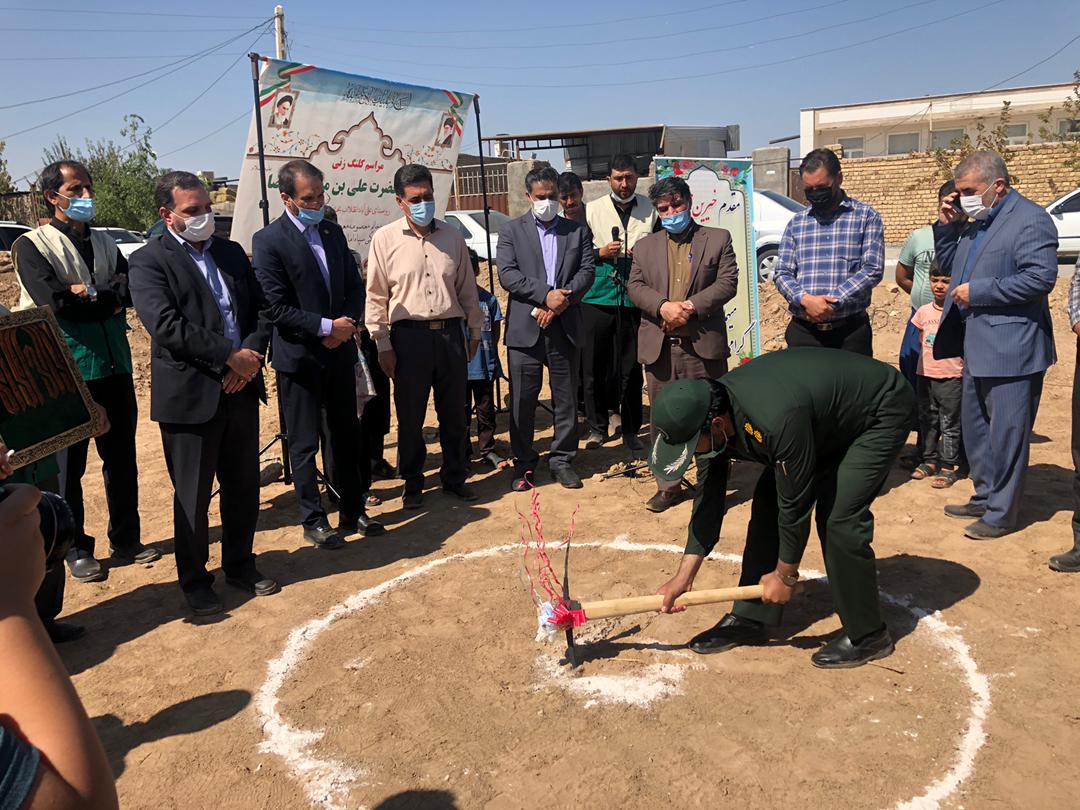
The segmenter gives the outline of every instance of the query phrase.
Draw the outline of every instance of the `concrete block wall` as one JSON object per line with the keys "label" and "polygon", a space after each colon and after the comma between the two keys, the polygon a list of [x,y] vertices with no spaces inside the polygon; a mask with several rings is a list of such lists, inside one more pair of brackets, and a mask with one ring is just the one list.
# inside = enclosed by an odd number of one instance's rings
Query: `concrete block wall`
{"label": "concrete block wall", "polygon": [[[845,190],[850,195],[874,207],[883,217],[886,243],[901,244],[912,231],[936,219],[936,191],[947,177],[939,176],[937,162],[924,152],[906,155],[849,159],[842,160]],[[1046,205],[1066,193],[1080,187],[1080,170],[1067,168],[1065,164],[1071,154],[1068,145],[1058,143],[1009,147],[1008,165],[1018,191],[1041,205]]]}

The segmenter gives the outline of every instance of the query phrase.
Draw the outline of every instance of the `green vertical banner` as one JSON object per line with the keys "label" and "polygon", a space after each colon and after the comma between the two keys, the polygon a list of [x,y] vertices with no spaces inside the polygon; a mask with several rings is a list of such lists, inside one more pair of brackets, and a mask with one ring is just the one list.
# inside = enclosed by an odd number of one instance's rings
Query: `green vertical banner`
{"label": "green vertical banner", "polygon": [[753,180],[751,159],[688,158],[670,158],[657,156],[655,160],[657,180],[673,176],[681,177],[689,184],[693,199],[691,214],[694,221],[703,226],[726,229],[731,235],[739,269],[737,294],[725,307],[729,346],[732,358],[738,358],[735,362],[740,363],[760,355],[761,347],[756,270],[756,240],[753,228]]}

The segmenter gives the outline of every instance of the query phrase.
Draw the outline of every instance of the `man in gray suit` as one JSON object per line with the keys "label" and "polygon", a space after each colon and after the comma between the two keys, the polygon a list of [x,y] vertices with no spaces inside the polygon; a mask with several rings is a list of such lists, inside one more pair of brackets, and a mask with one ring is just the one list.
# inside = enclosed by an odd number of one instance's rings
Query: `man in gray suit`
{"label": "man in gray suit", "polygon": [[585,226],[559,216],[558,175],[550,166],[528,172],[525,182],[531,210],[500,228],[496,260],[500,283],[509,294],[506,334],[511,388],[511,445],[515,458],[514,491],[524,491],[533,485],[533,476],[539,456],[533,446],[535,413],[543,380],[543,366],[548,366],[554,416],[554,431],[549,462],[553,478],[566,488],[579,488],[583,484],[571,466],[577,446],[576,392],[580,350],[584,334],[579,302],[592,285],[595,264],[594,251]]}
{"label": "man in gray suit", "polygon": [[[952,281],[934,344],[934,358],[964,357],[962,431],[976,493],[967,504],[945,506],[947,516],[976,520],[965,528],[966,537],[977,540],[995,539],[1017,530],[1018,507],[1029,457],[1029,441],[1038,408],[1045,370],[1057,360],[1047,296],[1057,280],[1057,233],[1047,212],[1011,188],[1006,164],[997,153],[980,150],[961,161],[953,172],[957,191],[943,199],[938,222],[934,226],[937,260],[942,267],[952,267]],[[957,205],[971,220],[963,225]]]}

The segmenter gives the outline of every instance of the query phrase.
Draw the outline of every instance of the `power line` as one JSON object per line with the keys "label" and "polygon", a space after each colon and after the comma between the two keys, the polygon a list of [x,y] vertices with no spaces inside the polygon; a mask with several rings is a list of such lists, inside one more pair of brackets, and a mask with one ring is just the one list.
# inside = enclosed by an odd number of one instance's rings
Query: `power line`
{"label": "power line", "polygon": [[[802,38],[827,31],[880,19],[888,15],[918,7],[937,3],[939,0],[920,0],[878,14],[823,26],[815,29],[801,30],[795,33],[781,36],[775,36],[726,48],[713,49],[625,61],[610,61],[590,63],[579,63],[552,66],[558,69],[571,70],[593,67],[617,67],[663,61],[664,62],[729,53],[787,40]],[[379,56],[371,58],[375,61],[404,63],[427,67],[476,69],[487,70],[487,66],[438,63],[417,63],[415,60]],[[541,67],[553,67],[546,64],[500,65],[500,70],[523,70]],[[346,55],[340,51],[328,51],[320,46],[319,51]],[[354,52],[347,55],[353,58]]]}
{"label": "power line", "polygon": [[186,56],[173,62],[166,63],[145,71],[105,83],[60,94],[0,106],[0,110],[31,106],[37,104],[92,92],[127,82],[154,73],[167,69],[195,57],[206,55],[230,44],[248,33],[266,25],[267,21],[265,20],[259,25],[253,27],[245,32],[195,54]]}
{"label": "power line", "polygon": [[251,109],[246,109],[241,115],[209,133],[185,145],[157,155],[158,159],[186,150],[190,147],[198,144],[219,133],[225,129],[237,123],[251,114]]}
{"label": "power line", "polygon": [[[698,33],[714,31],[725,31],[738,27],[821,10],[852,2],[852,0],[831,0],[829,2],[806,8],[770,14],[752,19],[732,22],[711,26],[695,27],[691,33]],[[675,32],[584,42],[560,42],[556,46],[567,48],[595,47],[609,45],[623,45],[627,43],[686,37],[689,32],[680,30]],[[470,44],[467,50],[520,50],[522,45],[478,45]],[[424,43],[421,47],[460,50],[461,44]],[[322,34],[320,38],[354,43],[355,39]],[[342,30],[316,26],[306,26],[317,30]]]}
{"label": "power line", "polygon": [[223,28],[219,27],[207,28],[171,28],[164,32],[160,27],[154,28],[89,28],[85,27],[71,28],[47,27],[42,28],[32,27],[6,27],[4,32],[37,32],[60,33],[153,33],[157,34],[168,33],[205,33],[209,32],[220,33],[241,30],[237,28]]}
{"label": "power line", "polygon": [[[170,75],[167,73],[163,73],[107,98],[93,103],[44,122],[17,131],[6,135],[0,136],[0,140],[6,140],[50,125],[121,97]],[[200,57],[194,57],[180,67],[184,67],[197,61]]]}
{"label": "power line", "polygon": [[0,7],[0,11],[22,11],[38,13],[88,14],[103,15],[112,15],[130,17],[144,16],[153,17],[187,18],[200,19],[225,19],[248,20],[259,19],[255,16],[196,14],[184,14],[157,12],[133,11],[105,11],[78,9],[5,6]]}
{"label": "power line", "polygon": [[[99,61],[177,58],[183,56],[179,54],[159,54],[110,56],[94,55],[68,56],[36,56],[14,57],[0,57],[0,62],[19,62],[42,61],[54,62],[61,61],[82,61],[95,60]],[[225,56],[228,54],[212,54],[211,55]]]}

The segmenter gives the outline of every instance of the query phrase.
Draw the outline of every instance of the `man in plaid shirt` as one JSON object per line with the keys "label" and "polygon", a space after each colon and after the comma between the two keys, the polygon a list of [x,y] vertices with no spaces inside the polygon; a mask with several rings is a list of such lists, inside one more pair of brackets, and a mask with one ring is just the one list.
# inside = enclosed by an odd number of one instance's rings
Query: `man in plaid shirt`
{"label": "man in plaid shirt", "polygon": [[1072,452],[1076,477],[1074,483],[1074,504],[1073,527],[1074,545],[1071,550],[1051,557],[1048,563],[1051,569],[1059,572],[1080,573],[1080,258],[1070,284],[1068,302],[1068,314],[1072,329],[1078,336],[1078,361],[1074,376],[1072,400]]}
{"label": "man in plaid shirt", "polygon": [[788,347],[800,346],[838,348],[872,356],[872,330],[866,310],[870,303],[872,290],[882,280],[884,264],[884,236],[882,220],[873,208],[846,195],[842,188],[843,178],[839,158],[829,149],[815,149],[806,155],[800,167],[805,193],[812,207],[795,215],[787,225],[780,246],[774,283],[788,302],[792,318],[785,334]]}

